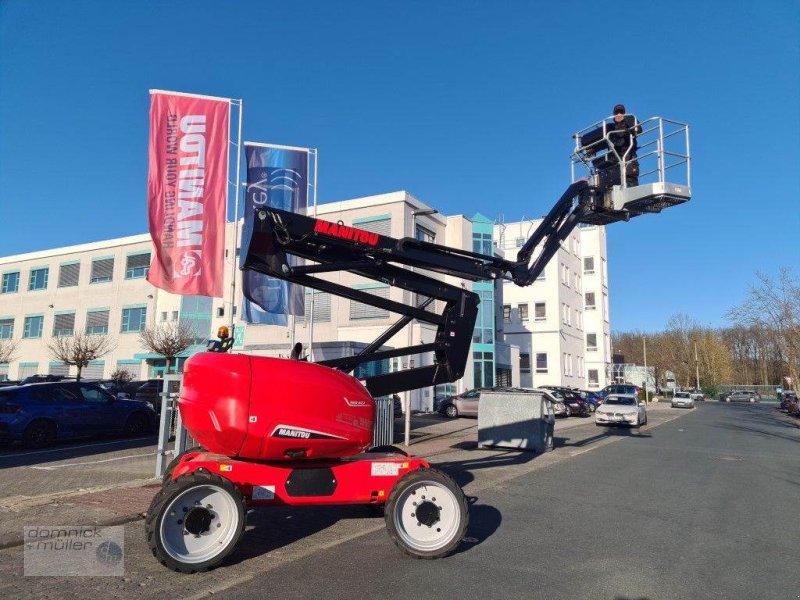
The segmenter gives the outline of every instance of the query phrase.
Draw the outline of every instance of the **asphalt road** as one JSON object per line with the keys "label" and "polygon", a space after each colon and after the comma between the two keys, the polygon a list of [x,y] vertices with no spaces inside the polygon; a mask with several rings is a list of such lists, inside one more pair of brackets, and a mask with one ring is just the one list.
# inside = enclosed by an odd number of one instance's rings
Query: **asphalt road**
{"label": "asphalt road", "polygon": [[474,541],[452,557],[437,562],[404,559],[387,541],[385,532],[376,532],[281,566],[221,592],[221,597],[248,599],[265,595],[296,599],[323,594],[328,599],[371,598],[612,598],[616,599],[707,598],[800,598],[797,556],[800,540],[797,524],[797,502],[800,497],[800,432],[797,421],[779,414],[772,406],[708,404],[701,405],[690,415],[482,491],[471,511],[472,521],[468,534]]}
{"label": "asphalt road", "polygon": [[[768,406],[701,404],[694,412],[660,407],[649,414],[650,425],[638,430],[597,428],[591,420],[573,419],[558,421],[555,451],[544,455],[476,449],[474,443],[465,442],[461,451],[432,457],[432,461],[455,477],[474,501],[466,540],[457,554],[439,561],[416,561],[401,554],[388,539],[382,520],[364,506],[263,510],[250,514],[244,539],[222,568],[188,577],[167,571],[154,560],[144,544],[141,521],[125,525],[125,578],[22,578],[22,552],[20,547],[0,551],[0,597],[85,598],[87,586],[103,597],[224,598],[390,598],[607,598],[612,599],[797,598],[800,594],[796,555],[800,540],[796,520],[800,465],[800,422]],[[466,433],[477,424],[474,420],[443,421],[428,417],[419,431],[434,438],[444,429]]]}

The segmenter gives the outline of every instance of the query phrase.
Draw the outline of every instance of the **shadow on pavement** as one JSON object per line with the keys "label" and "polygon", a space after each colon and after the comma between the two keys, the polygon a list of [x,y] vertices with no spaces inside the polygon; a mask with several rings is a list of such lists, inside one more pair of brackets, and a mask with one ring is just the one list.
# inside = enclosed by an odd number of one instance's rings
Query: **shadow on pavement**
{"label": "shadow on pavement", "polygon": [[566,437],[554,437],[554,448],[565,447],[582,447],[603,439],[611,437],[624,437],[634,439],[644,438],[648,439],[653,437],[649,431],[642,431],[623,426],[617,427],[607,427],[601,432],[593,436],[569,443],[570,438]]}
{"label": "shadow on pavement", "polygon": [[35,450],[29,450],[17,445],[4,448],[0,455],[0,469],[34,465],[55,461],[87,457],[98,454],[135,449],[152,446],[157,443],[157,436],[153,434],[142,438],[126,438],[114,439],[109,437],[76,439],[68,441],[59,442],[49,447]]}
{"label": "shadow on pavement", "polygon": [[[502,514],[493,506],[475,503],[470,505],[470,520],[464,540],[455,553],[458,554],[470,551],[474,547],[484,542],[496,532],[502,521]],[[470,502],[477,502],[477,497],[470,497]]]}
{"label": "shadow on pavement", "polygon": [[[473,481],[475,478],[472,472],[481,469],[523,464],[531,461],[538,455],[532,452],[516,450],[495,451],[489,456],[482,456],[459,461],[452,461],[436,463],[436,467],[445,471],[462,487]],[[477,449],[477,442],[467,441],[453,446],[462,449]]]}

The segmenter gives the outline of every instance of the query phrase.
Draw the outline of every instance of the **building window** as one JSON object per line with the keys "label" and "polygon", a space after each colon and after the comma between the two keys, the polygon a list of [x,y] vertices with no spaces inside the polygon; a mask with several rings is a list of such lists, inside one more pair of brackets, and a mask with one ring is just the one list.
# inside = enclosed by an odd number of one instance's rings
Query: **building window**
{"label": "building window", "polygon": [[584,274],[593,274],[595,269],[594,262],[594,257],[584,257],[583,261],[584,263]]}
{"label": "building window", "polygon": [[125,279],[134,279],[146,277],[149,269],[150,261],[150,252],[127,256],[126,261],[126,270]]}
{"label": "building window", "polygon": [[548,360],[547,353],[536,353],[536,373],[548,373]]}
{"label": "building window", "polygon": [[519,303],[518,308],[520,321],[525,322],[529,320],[528,303],[520,304]]}
{"label": "building window", "polygon": [[382,216],[371,217],[367,217],[363,219],[355,219],[353,222],[353,226],[365,231],[376,233],[380,235],[387,236],[391,236],[391,219],[390,215],[380,215]]}
{"label": "building window", "polygon": [[48,284],[49,268],[45,266],[44,268],[34,269],[30,271],[29,287],[29,291],[42,290],[46,289]]}
{"label": "building window", "polygon": [[[349,316],[350,320],[381,319],[388,319],[391,313],[386,309],[369,305],[356,301],[350,300],[350,311]],[[389,286],[363,289],[361,291],[374,296],[385,299],[389,299]]]}
{"label": "building window", "polygon": [[112,281],[113,276],[114,260],[113,258],[104,258],[102,259],[96,259],[92,260],[92,263],[90,277],[90,283],[100,283]]}
{"label": "building window", "polygon": [[416,228],[415,236],[417,240],[431,243],[435,243],[435,232],[432,231],[420,225],[417,225]]}
{"label": "building window", "polygon": [[597,369],[588,369],[588,379],[590,387],[598,387],[599,384],[598,371]]}
{"label": "building window", "polygon": [[80,266],[80,262],[75,262],[71,263],[60,265],[58,282],[57,287],[61,288],[77,286],[79,282]]}
{"label": "building window", "polygon": [[561,267],[561,281],[563,285],[568,285],[568,271],[566,266],[562,262]]}
{"label": "building window", "polygon": [[493,255],[492,244],[492,233],[473,233],[473,252],[490,256]]}
{"label": "building window", "polygon": [[511,305],[503,305],[503,319],[505,323],[510,323],[511,321]]}
{"label": "building window", "polygon": [[595,302],[595,292],[586,292],[585,295],[585,310],[595,310],[596,307]]}
{"label": "building window", "polygon": [[563,357],[563,371],[565,376],[569,376],[569,369],[568,354],[564,352]]}
{"label": "building window", "polygon": [[494,387],[494,352],[473,352],[474,380],[474,388],[489,387]]}
{"label": "building window", "polygon": [[[179,315],[179,311],[172,311],[172,317],[171,319],[174,323],[174,321],[178,321]],[[236,313],[235,307],[234,306],[234,316]]]}
{"label": "building window", "polygon": [[531,366],[530,361],[530,353],[520,353],[520,372],[526,373],[530,373]]}
{"label": "building window", "polygon": [[605,293],[603,293],[603,304],[604,314],[603,316],[605,321],[608,322],[609,320],[609,310],[608,295]]}
{"label": "building window", "polygon": [[53,335],[55,337],[60,337],[71,336],[74,334],[75,312],[65,313],[56,314],[54,318]]}
{"label": "building window", "polygon": [[31,316],[25,317],[23,334],[23,338],[30,339],[41,338],[42,334],[44,317],[41,314],[36,316]]}
{"label": "building window", "polygon": [[[313,318],[315,323],[327,322],[331,322],[331,294],[326,292],[313,291],[313,307],[314,311]],[[307,289],[305,296],[305,303],[304,307],[305,313],[300,319],[300,323],[304,323],[310,318],[311,310],[311,305],[312,291]]]}
{"label": "building window", "polygon": [[134,307],[130,308],[123,308],[122,313],[122,320],[121,331],[122,333],[143,331],[145,327],[146,315],[146,307]]}
{"label": "building window", "polygon": [[536,302],[535,305],[535,321],[541,321],[546,320],[546,303],[542,302]]}
{"label": "building window", "polygon": [[597,333],[587,333],[586,336],[587,351],[597,351]]}
{"label": "building window", "polygon": [[217,310],[217,314],[216,312],[217,317],[224,317],[225,312],[224,307],[218,307]]}
{"label": "building window", "polygon": [[109,310],[105,309],[103,310],[91,310],[87,312],[86,329],[86,334],[91,335],[103,335],[108,334]]}
{"label": "building window", "polygon": [[14,319],[12,318],[8,318],[6,319],[0,319],[0,339],[10,339],[13,337]]}
{"label": "building window", "polygon": [[517,237],[515,240],[515,247],[520,248],[524,245],[525,241],[525,238],[521,237]]}
{"label": "building window", "polygon": [[3,275],[2,284],[2,294],[11,293],[15,293],[19,290],[19,286],[20,272],[4,273]]}
{"label": "building window", "polygon": [[478,314],[473,335],[473,343],[494,344],[494,322],[495,318],[494,307],[494,294],[492,290],[480,290],[475,290],[480,298],[480,303],[478,307]]}
{"label": "building window", "polygon": [[160,314],[160,321],[162,322],[166,322],[168,317],[168,312],[164,311],[163,310]]}

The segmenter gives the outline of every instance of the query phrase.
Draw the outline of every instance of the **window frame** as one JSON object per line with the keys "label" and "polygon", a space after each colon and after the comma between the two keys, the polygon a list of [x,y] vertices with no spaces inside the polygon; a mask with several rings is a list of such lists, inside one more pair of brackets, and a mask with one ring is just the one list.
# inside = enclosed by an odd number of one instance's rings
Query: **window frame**
{"label": "window frame", "polygon": [[[42,291],[47,290],[49,283],[49,265],[44,267],[39,267],[31,268],[29,272],[29,282],[28,291]],[[42,287],[33,287],[34,283],[34,273],[39,273],[44,271],[44,282]]]}
{"label": "window frame", "polygon": [[[19,287],[21,276],[21,271],[11,271],[3,273],[3,275],[0,290],[0,294],[10,294],[19,292]],[[11,286],[7,286],[7,277],[12,275],[16,275],[14,290],[6,289]]]}

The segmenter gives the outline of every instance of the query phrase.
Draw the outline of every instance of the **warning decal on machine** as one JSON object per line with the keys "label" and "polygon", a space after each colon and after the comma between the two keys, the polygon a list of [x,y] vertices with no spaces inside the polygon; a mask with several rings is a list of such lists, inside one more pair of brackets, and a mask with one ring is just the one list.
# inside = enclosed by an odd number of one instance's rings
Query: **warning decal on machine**
{"label": "warning decal on machine", "polygon": [[385,462],[371,462],[371,476],[398,476],[401,465],[397,463]]}
{"label": "warning decal on machine", "polygon": [[275,496],[275,485],[260,486],[254,485],[253,487],[252,500],[273,500]]}

